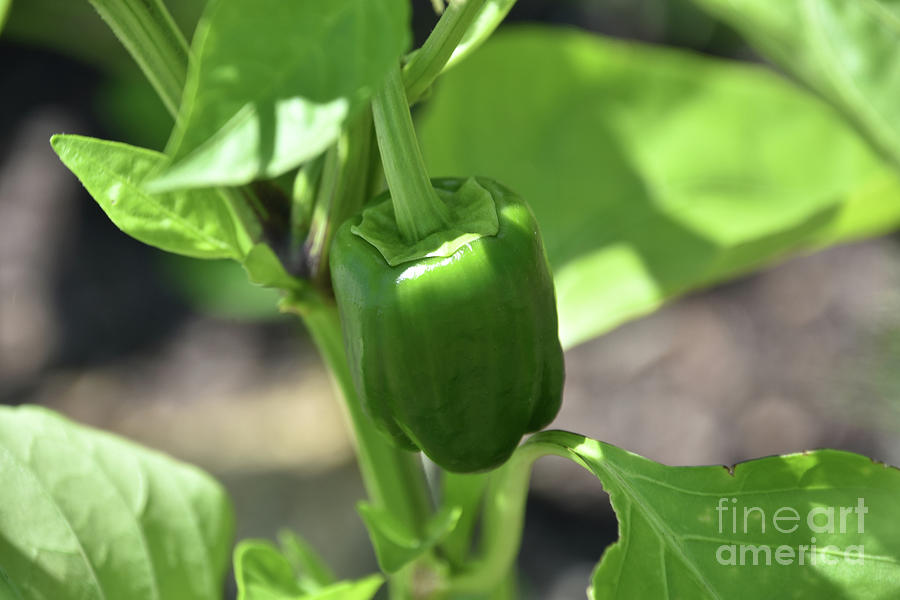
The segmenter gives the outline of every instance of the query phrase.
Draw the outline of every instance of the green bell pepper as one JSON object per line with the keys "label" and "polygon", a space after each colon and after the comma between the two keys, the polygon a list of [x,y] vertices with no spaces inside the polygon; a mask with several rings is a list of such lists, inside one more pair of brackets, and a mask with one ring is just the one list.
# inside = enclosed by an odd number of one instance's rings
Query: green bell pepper
{"label": "green bell pepper", "polygon": [[560,408],[564,373],[563,355],[559,340],[553,284],[536,222],[527,204],[513,192],[488,178],[431,180],[433,187],[450,212],[452,225],[413,244],[398,231],[389,193],[383,194],[359,215],[344,223],[336,233],[330,256],[332,283],[341,318],[344,340],[356,388],[365,409],[383,432],[405,449],[420,449],[443,469],[459,472],[486,470],[504,463],[526,433],[548,426]]}

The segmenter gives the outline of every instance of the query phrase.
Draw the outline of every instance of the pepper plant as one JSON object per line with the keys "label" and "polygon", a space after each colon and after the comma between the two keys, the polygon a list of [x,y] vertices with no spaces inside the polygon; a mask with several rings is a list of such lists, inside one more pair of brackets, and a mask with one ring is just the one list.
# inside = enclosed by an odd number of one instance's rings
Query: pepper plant
{"label": "pepper plant", "polygon": [[[210,0],[189,45],[162,0],[90,0],[153,86],[175,123],[164,152],[70,134],[53,136],[52,147],[118,228],[146,244],[189,257],[236,260],[254,283],[282,291],[281,309],[303,320],[341,392],[368,498],[358,505],[382,572],[357,580],[338,579],[300,537],[241,541],[233,551],[233,572],[241,600],[368,599],[384,588],[396,599],[523,598],[515,570],[531,467],[543,455],[566,457],[600,478],[619,520],[619,540],[605,551],[586,587],[590,598],[896,598],[900,592],[900,471],[855,454],[830,449],[754,460],[731,467],[669,467],[575,433],[543,429],[559,410],[564,374],[562,352],[689,290],[734,277],[787,255],[894,230],[900,223],[900,61],[900,4],[891,0],[696,0],[697,5],[733,25],[795,80],[791,82],[769,69],[613,40],[572,29],[520,25],[491,38],[514,0],[451,0],[422,46],[411,50],[409,0]],[[231,551],[232,515],[222,488],[199,470],[36,407],[0,408],[0,599],[219,599]],[[439,474],[429,486],[423,463]]]}

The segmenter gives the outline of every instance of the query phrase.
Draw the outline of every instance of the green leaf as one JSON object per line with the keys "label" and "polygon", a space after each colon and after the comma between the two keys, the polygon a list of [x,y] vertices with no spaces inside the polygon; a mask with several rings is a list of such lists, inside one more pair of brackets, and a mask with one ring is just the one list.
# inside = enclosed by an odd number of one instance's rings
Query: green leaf
{"label": "green leaf", "polygon": [[264,243],[260,243],[255,245],[243,260],[243,266],[246,271],[251,282],[263,286],[297,291],[306,287],[304,282],[288,274],[280,260],[270,246]]}
{"label": "green leaf", "polygon": [[249,281],[245,270],[238,264],[230,260],[199,260],[165,254],[159,257],[159,269],[168,284],[196,311],[222,318],[244,321],[271,321],[281,317],[277,307],[280,296],[277,290],[256,285]]}
{"label": "green leaf", "polygon": [[317,600],[370,600],[383,584],[383,576],[374,575],[355,581],[344,581],[332,584],[317,590],[307,592],[297,579],[291,564],[278,550],[275,546],[265,540],[245,540],[238,544],[234,554],[234,568],[238,591],[238,600],[296,600],[300,599]]}
{"label": "green leaf", "polygon": [[830,108],[763,68],[631,43],[617,42],[573,30],[517,26],[493,37],[478,53],[443,77],[420,121],[420,138],[431,176],[486,175],[521,193],[535,211],[555,277],[562,341],[568,348],[650,311],[679,294],[765,266],[792,253],[891,231],[900,224],[900,181]]}
{"label": "green leaf", "polygon": [[407,0],[215,0],[209,4],[193,40],[193,57],[179,117],[168,148],[173,163],[152,183],[157,190],[220,184],[242,184],[259,177],[274,177],[316,156],[334,142],[347,118],[362,107],[372,88],[381,82],[387,71],[409,44],[409,8]]}
{"label": "green leaf", "polygon": [[327,586],[336,582],[335,575],[324,561],[306,541],[294,533],[288,530],[279,531],[278,537],[282,552],[300,578],[301,583],[308,587],[314,587],[319,588]]}
{"label": "green leaf", "polygon": [[7,598],[69,600],[115,599],[144,600],[220,600],[234,522],[229,502],[221,486],[201,470],[108,434],[75,424],[48,410],[30,405],[17,408],[0,407],[0,554],[0,596]]}
{"label": "green leaf", "polygon": [[432,548],[447,536],[455,528],[463,510],[457,506],[445,506],[432,517],[426,525],[424,536],[420,537],[395,518],[390,511],[376,507],[365,502],[359,502],[357,509],[366,526],[376,554],[380,568],[387,573],[394,573]]}
{"label": "green leaf", "polygon": [[897,49],[900,44],[900,0],[862,0],[850,2],[843,0],[694,0],[697,4],[742,32],[753,45],[769,58],[793,73],[845,112],[881,150],[900,167],[900,63],[897,59]]}
{"label": "green leaf", "polygon": [[672,598],[711,599],[745,598],[751,589],[753,598],[792,598],[890,599],[900,596],[900,471],[854,453],[826,450],[753,460],[733,467],[668,467],[615,447],[567,432],[551,431],[534,435],[525,445],[541,454],[558,454],[570,458],[597,475],[608,494],[619,521],[619,540],[606,550],[593,575],[589,596],[598,599]]}
{"label": "green leaf", "polygon": [[72,135],[55,135],[50,142],[62,161],[77,177],[116,226],[138,240],[166,251],[197,258],[230,258],[241,260],[254,244],[248,225],[254,222],[249,210],[231,202],[222,192],[212,189],[155,194],[148,193],[143,186],[144,180],[166,160],[163,154],[125,144]]}
{"label": "green leaf", "polygon": [[10,9],[12,0],[0,0],[0,31],[2,31],[4,25],[8,14]]}

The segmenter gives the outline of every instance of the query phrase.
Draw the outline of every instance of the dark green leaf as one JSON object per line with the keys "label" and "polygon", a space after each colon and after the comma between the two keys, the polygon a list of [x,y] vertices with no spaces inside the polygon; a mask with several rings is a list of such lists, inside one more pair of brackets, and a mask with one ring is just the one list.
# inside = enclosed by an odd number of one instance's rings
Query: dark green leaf
{"label": "dark green leaf", "polygon": [[417,558],[433,547],[443,539],[454,529],[461,515],[461,509],[457,506],[446,506],[433,516],[427,524],[424,536],[420,537],[399,521],[387,510],[377,508],[365,502],[360,502],[357,508],[368,530],[381,569],[387,573],[394,573],[413,560]]}
{"label": "dark green leaf", "polygon": [[262,287],[249,281],[245,270],[238,264],[230,260],[198,260],[166,254],[160,256],[159,264],[161,272],[167,281],[194,310],[218,317],[246,321],[269,321],[279,318],[278,306],[279,294],[277,290]]}
{"label": "dark green leaf", "polygon": [[900,45],[900,0],[693,0],[698,4],[742,32],[752,44],[768,57],[795,74],[846,113],[879,148],[900,167],[900,63],[897,59],[897,50]]}
{"label": "dark green leaf", "polygon": [[92,196],[117,227],[138,240],[166,251],[198,258],[232,258],[241,261],[253,245],[255,219],[242,204],[233,203],[219,191],[209,189],[156,194],[149,193],[142,187],[146,178],[162,164],[165,158],[162,154],[120,143],[73,135],[56,135],[50,142],[62,161],[79,179]]}
{"label": "dark green leaf", "polygon": [[305,591],[296,577],[292,564],[271,543],[261,540],[246,540],[237,545],[234,555],[234,568],[238,591],[238,600],[371,600],[383,583],[383,578],[379,575],[373,575],[360,580],[338,582],[311,592]]}
{"label": "dark green leaf", "polygon": [[693,600],[746,598],[751,589],[753,598],[828,598],[886,600],[900,596],[900,523],[897,499],[900,495],[900,471],[856,454],[829,450],[760,459],[736,465],[733,469],[720,467],[669,467],[609,445],[566,432],[552,431],[536,435],[526,443],[544,446],[546,452],[567,456],[593,472],[601,480],[619,520],[619,541],[607,549],[594,573],[589,595],[599,600],[647,598],[662,599],[689,598]]}
{"label": "dark green leaf", "polygon": [[246,183],[257,177],[274,177],[319,154],[336,140],[347,117],[360,108],[373,86],[380,83],[389,67],[409,45],[409,8],[407,0],[213,0],[201,20],[193,42],[193,57],[177,125],[168,148],[173,162],[154,183],[155,189]]}
{"label": "dark green leaf", "polygon": [[764,266],[789,254],[890,231],[900,224],[900,181],[827,105],[802,92],[765,69],[675,51],[613,41],[573,30],[524,27],[497,34],[482,50],[443,77],[420,122],[420,137],[432,176],[488,175],[518,191],[531,205],[539,222],[556,280],[561,339],[568,348],[653,309],[678,294]]}
{"label": "dark green leaf", "polygon": [[233,525],[231,509],[224,491],[213,479],[196,468],[102,432],[77,425],[44,408],[27,406],[18,408],[0,407],[0,596],[8,598],[59,600],[221,600]]}

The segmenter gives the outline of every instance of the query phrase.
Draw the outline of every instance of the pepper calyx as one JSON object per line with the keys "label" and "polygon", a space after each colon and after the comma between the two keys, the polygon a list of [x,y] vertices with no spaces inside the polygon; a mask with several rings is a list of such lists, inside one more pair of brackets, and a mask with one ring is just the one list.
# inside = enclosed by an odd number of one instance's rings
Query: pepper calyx
{"label": "pepper calyx", "polygon": [[351,232],[374,246],[390,267],[430,257],[450,257],[461,247],[483,237],[496,236],[499,230],[499,221],[495,202],[490,192],[471,176],[455,191],[436,188],[437,194],[450,210],[451,222],[448,228],[433,233],[412,245],[404,240],[396,223],[393,204],[388,198],[364,209],[360,223],[351,227]]}

